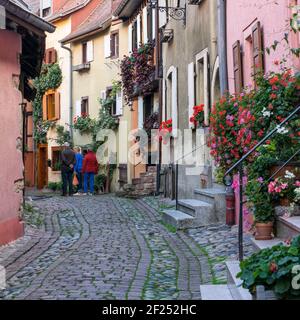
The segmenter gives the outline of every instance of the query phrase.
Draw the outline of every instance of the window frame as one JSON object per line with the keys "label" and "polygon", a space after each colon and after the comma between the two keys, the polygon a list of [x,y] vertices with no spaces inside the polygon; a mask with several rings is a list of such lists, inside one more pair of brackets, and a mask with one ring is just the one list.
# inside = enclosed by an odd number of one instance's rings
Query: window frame
{"label": "window frame", "polygon": [[54,172],[59,172],[62,170],[55,170],[54,165],[57,162],[55,161],[54,163],[54,152],[58,152],[58,162],[61,161],[61,155],[62,147],[60,146],[55,146],[51,147],[51,170]]}
{"label": "window frame", "polygon": [[116,59],[119,58],[119,54],[120,42],[119,30],[114,30],[116,31],[112,31],[110,35],[110,50],[111,54],[110,58],[112,59]]}
{"label": "window frame", "polygon": [[87,42],[85,41],[86,42],[82,42],[82,64],[86,64],[88,63],[87,58]]}
{"label": "window frame", "polygon": [[[85,97],[81,97],[81,116],[85,115],[88,116],[89,116],[89,97],[87,96],[83,96]],[[86,109],[85,113],[84,111],[83,113],[83,107],[87,108]]]}

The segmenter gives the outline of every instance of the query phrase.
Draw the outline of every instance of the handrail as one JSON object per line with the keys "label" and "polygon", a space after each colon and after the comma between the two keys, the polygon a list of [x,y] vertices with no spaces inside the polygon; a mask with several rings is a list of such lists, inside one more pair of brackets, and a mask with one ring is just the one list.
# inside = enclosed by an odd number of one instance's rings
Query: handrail
{"label": "handrail", "polygon": [[294,115],[300,111],[300,104],[289,116],[278,125],[270,132],[259,142],[250,150],[240,159],[229,169],[228,169],[224,175],[225,177],[229,175],[232,171],[240,166],[244,161],[266,141],[271,137],[284,125],[290,120],[294,117]]}
{"label": "handrail", "polygon": [[188,153],[187,153],[181,157],[174,161],[169,164],[173,166],[176,165],[175,184],[175,196],[176,206],[176,210],[178,210],[178,190],[179,166],[179,161],[185,159],[185,158],[193,153],[199,149],[205,146],[207,146],[207,143],[205,143],[197,147]]}
{"label": "handrail", "polygon": [[[229,186],[226,181],[226,179],[237,167],[239,172],[239,194],[240,198],[239,211],[239,221],[238,232],[239,254],[239,260],[242,261],[244,256],[243,249],[243,208],[244,204],[243,195],[243,174],[244,176],[243,164],[246,159],[262,145],[276,133],[277,133],[279,129],[294,117],[300,110],[300,104],[292,113],[271,131],[251,149],[229,169],[225,172],[223,180],[225,185]],[[300,151],[300,150],[287,161],[285,163],[270,179],[271,179],[295,157]],[[232,180],[230,184],[232,186]]]}

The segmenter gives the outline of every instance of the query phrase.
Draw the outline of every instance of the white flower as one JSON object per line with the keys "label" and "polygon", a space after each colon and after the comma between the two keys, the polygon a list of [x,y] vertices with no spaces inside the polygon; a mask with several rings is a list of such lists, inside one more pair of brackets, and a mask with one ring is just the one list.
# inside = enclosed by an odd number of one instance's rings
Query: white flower
{"label": "white flower", "polygon": [[265,117],[270,117],[273,113],[265,108],[262,110],[262,115]]}
{"label": "white flower", "polygon": [[285,173],[285,178],[290,179],[294,179],[296,176],[291,172],[287,170]]}
{"label": "white flower", "polygon": [[288,129],[287,129],[284,127],[278,127],[277,132],[280,134],[285,134],[289,132]]}

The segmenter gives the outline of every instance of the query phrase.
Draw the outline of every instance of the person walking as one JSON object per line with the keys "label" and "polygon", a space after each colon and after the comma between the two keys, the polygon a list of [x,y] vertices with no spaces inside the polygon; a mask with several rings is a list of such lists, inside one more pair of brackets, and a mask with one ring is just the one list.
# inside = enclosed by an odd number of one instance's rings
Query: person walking
{"label": "person walking", "polygon": [[77,193],[74,195],[80,195],[83,191],[83,176],[82,171],[83,159],[83,155],[81,154],[81,150],[79,147],[75,147],[74,150],[75,151],[76,163],[74,169],[76,176],[78,180],[78,184]]}
{"label": "person walking", "polygon": [[84,176],[84,195],[87,195],[88,191],[88,184],[90,192],[89,195],[93,195],[94,193],[94,180],[95,176],[98,172],[98,164],[95,153],[93,152],[91,148],[88,148],[87,153],[84,158],[83,163],[82,171]]}
{"label": "person walking", "polygon": [[70,144],[69,143],[65,143],[64,145],[64,149],[61,153],[61,160],[62,164],[61,165],[61,170],[63,186],[63,191],[62,196],[67,196],[67,192],[69,188],[69,196],[73,196],[73,179],[74,167],[76,163],[76,159],[74,151],[70,148]]}

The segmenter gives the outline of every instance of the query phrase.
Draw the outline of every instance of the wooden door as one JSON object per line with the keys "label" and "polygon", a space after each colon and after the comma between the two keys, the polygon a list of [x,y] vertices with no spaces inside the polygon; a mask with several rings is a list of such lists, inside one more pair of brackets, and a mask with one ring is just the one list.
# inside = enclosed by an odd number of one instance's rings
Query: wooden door
{"label": "wooden door", "polygon": [[46,145],[39,145],[38,148],[38,160],[37,166],[38,178],[37,176],[38,182],[38,189],[42,189],[46,186],[48,185],[48,145],[44,144]]}

